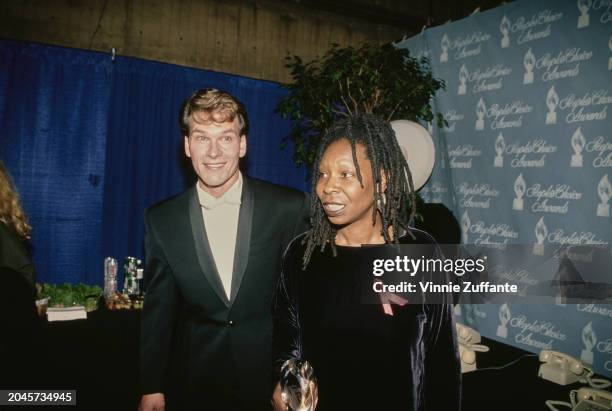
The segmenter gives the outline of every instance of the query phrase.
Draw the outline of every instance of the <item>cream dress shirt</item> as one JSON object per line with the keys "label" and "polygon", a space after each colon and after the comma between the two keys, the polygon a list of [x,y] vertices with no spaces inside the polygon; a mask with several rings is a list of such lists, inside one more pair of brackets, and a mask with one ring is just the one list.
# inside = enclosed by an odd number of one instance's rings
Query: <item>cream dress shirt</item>
{"label": "cream dress shirt", "polygon": [[199,183],[196,184],[199,201],[202,209],[202,213],[207,236],[213,256],[216,267],[219,274],[227,297],[230,298],[236,240],[243,182],[241,173],[239,173],[239,179],[232,185],[228,191],[218,198],[211,195],[202,189]]}

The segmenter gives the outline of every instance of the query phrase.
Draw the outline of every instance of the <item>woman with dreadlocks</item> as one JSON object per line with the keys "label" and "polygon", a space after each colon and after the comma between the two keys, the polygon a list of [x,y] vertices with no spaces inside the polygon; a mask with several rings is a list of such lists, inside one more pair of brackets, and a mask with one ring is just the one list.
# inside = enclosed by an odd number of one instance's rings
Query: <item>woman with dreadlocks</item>
{"label": "woman with dreadlocks", "polygon": [[[312,228],[292,241],[284,255],[283,268],[273,306],[275,365],[278,373],[287,359],[307,360],[315,371],[318,387],[318,411],[353,409],[388,410],[438,410],[451,411],[460,409],[460,371],[450,304],[407,304],[401,296],[391,295],[390,300],[369,304],[364,300],[361,273],[369,271],[368,281],[372,282],[372,269],[357,265],[385,253],[384,244],[435,244],[431,236],[408,225],[415,213],[415,196],[409,169],[389,123],[369,115],[360,115],[336,122],[323,137],[314,165],[312,199],[310,217]],[[276,410],[286,410],[278,384],[272,400]]]}

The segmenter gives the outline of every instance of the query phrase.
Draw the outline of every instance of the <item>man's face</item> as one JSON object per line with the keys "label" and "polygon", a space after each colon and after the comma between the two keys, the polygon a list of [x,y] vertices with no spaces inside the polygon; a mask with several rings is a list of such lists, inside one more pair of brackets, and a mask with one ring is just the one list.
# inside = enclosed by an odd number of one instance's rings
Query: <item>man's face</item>
{"label": "man's face", "polygon": [[194,170],[198,176],[200,187],[215,197],[220,197],[237,181],[239,174],[239,159],[246,155],[246,135],[240,135],[240,124],[237,116],[232,121],[216,122],[208,112],[196,112],[189,117],[189,135],[184,138],[185,153],[191,160]]}

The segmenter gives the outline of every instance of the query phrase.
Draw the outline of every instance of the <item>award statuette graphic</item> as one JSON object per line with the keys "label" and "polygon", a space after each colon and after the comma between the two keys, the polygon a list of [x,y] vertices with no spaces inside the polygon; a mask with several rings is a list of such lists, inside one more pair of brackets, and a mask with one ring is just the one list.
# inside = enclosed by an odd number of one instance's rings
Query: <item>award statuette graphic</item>
{"label": "award statuette graphic", "polygon": [[468,244],[468,232],[471,226],[471,222],[468,214],[466,210],[461,219],[462,234],[462,238],[463,244]]}
{"label": "award statuette graphic", "polygon": [[469,75],[469,73],[465,65],[462,65],[459,72],[459,76],[460,84],[458,90],[458,95],[465,95],[466,93],[467,86],[466,85]]}
{"label": "award statuette graphic", "polygon": [[592,0],[577,0],[577,6],[581,14],[578,19],[577,28],[581,28],[588,27],[590,23],[589,15],[588,12],[592,4]]}
{"label": "award statuette graphic", "polygon": [[484,130],[484,119],[486,112],[486,106],[484,102],[483,97],[480,97],[476,107],[477,120],[475,125],[475,129],[478,130]]}
{"label": "award statuette graphic", "polygon": [[606,173],[599,182],[597,186],[597,191],[601,201],[597,206],[597,216],[602,217],[610,217],[610,206],[608,203],[612,195],[612,185],[609,180]]}
{"label": "award statuette graphic", "polygon": [[571,157],[570,167],[583,167],[583,158],[582,154],[581,154],[586,143],[586,141],[583,134],[582,135],[581,127],[578,127],[574,133],[571,138],[571,145],[574,152]]}
{"label": "award statuette graphic", "polygon": [[296,359],[289,359],[282,365],[280,373],[281,399],[287,406],[289,411],[314,411],[316,406],[316,379],[313,369],[307,361]]}
{"label": "award statuette graphic", "polygon": [[513,203],[512,208],[515,210],[523,210],[524,206],[524,201],[523,197],[526,191],[526,183],[521,172],[516,179],[514,185],[514,189],[516,197],[513,199]]}
{"label": "award statuette graphic", "polygon": [[447,35],[445,33],[441,40],[441,46],[442,52],[440,56],[440,62],[447,62],[448,60],[448,52],[450,45],[450,41]]}
{"label": "award statuette graphic", "polygon": [[502,133],[500,133],[497,138],[495,142],[495,147],[496,155],[494,159],[494,167],[503,167],[503,153],[506,148],[506,146]]}
{"label": "award statuette graphic", "polygon": [[582,329],[582,340],[585,348],[582,350],[580,360],[588,364],[593,365],[593,349],[597,342],[597,338],[592,326],[592,322],[590,322]]}
{"label": "award statuette graphic", "polygon": [[499,29],[502,34],[501,45],[502,48],[508,48],[510,44],[509,31],[510,33],[511,24],[508,18],[504,15],[500,23]]}
{"label": "award statuette graphic", "polygon": [[555,90],[554,86],[551,86],[547,94],[546,100],[546,104],[549,110],[546,114],[546,119],[545,124],[557,124],[557,119],[556,108],[559,102],[559,98]]}
{"label": "award statuette graphic", "polygon": [[511,313],[508,304],[504,303],[499,309],[498,314],[500,322],[499,326],[497,327],[496,336],[506,339],[507,338],[508,330],[507,325],[511,318]]}
{"label": "award statuette graphic", "polygon": [[[612,34],[609,39],[608,46],[611,52],[612,52]],[[612,70],[612,57],[609,57],[609,61],[608,70]]]}
{"label": "award statuette graphic", "polygon": [[524,74],[523,84],[532,84],[534,80],[534,76],[533,69],[536,62],[535,56],[530,47],[524,57],[523,63],[526,70]]}
{"label": "award statuette graphic", "polygon": [[533,245],[533,255],[537,255],[542,256],[544,255],[544,242],[548,234],[548,230],[544,222],[544,217],[541,217],[537,223],[535,227],[534,231],[537,241],[537,243]]}

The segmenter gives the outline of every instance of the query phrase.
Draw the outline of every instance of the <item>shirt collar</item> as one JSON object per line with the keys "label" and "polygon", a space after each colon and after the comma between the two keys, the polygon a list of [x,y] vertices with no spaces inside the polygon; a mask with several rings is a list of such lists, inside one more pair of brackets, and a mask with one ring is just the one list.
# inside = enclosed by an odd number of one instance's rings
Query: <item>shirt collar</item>
{"label": "shirt collar", "polygon": [[232,205],[241,205],[241,198],[243,182],[240,170],[238,179],[221,197],[217,198],[208,193],[201,188],[199,182],[196,184],[198,197],[200,206],[209,209],[213,209],[218,206],[227,204]]}

